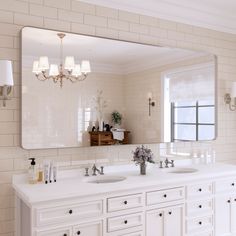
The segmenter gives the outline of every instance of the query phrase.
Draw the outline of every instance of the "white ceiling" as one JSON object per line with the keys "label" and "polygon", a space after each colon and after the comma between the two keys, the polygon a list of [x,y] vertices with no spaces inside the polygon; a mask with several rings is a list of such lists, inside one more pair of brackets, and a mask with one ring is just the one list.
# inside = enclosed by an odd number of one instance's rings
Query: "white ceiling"
{"label": "white ceiling", "polygon": [[156,17],[160,18],[198,26],[220,31],[236,34],[236,0],[79,0],[81,1],[89,3],[118,9],[137,13]]}

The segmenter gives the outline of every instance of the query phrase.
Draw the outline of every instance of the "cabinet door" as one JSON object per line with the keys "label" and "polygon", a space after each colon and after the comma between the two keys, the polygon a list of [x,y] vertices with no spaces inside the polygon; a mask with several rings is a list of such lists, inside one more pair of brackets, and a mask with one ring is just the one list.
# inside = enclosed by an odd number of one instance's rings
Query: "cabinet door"
{"label": "cabinet door", "polygon": [[183,234],[183,227],[184,229],[183,221],[184,223],[183,214],[183,207],[181,206],[177,206],[165,210],[164,215],[164,235],[167,236],[182,236]]}
{"label": "cabinet door", "polygon": [[164,211],[162,210],[153,210],[148,212],[147,211],[146,220],[146,236],[164,236]]}
{"label": "cabinet door", "polygon": [[229,196],[224,196],[216,196],[215,201],[215,236],[219,236],[230,235],[231,231],[230,227],[231,209],[231,200]]}
{"label": "cabinet door", "polygon": [[83,224],[76,226],[73,229],[73,236],[79,236],[77,235],[84,236],[102,236],[102,222],[90,222],[92,223]]}
{"label": "cabinet door", "polygon": [[231,198],[231,233],[236,234],[236,196],[233,198]]}

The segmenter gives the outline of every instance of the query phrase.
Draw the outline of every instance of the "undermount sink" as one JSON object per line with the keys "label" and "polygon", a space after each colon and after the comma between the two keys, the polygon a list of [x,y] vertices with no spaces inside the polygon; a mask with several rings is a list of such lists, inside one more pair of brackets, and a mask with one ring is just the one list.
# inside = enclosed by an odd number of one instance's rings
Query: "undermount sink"
{"label": "undermount sink", "polygon": [[113,183],[123,181],[127,178],[123,176],[115,176],[117,175],[110,176],[112,175],[108,176],[104,175],[105,176],[99,176],[89,177],[84,180],[84,182],[91,183],[99,184],[108,183]]}
{"label": "undermount sink", "polygon": [[198,172],[198,170],[194,168],[174,168],[172,169],[168,169],[167,171],[168,173],[179,174],[186,174]]}

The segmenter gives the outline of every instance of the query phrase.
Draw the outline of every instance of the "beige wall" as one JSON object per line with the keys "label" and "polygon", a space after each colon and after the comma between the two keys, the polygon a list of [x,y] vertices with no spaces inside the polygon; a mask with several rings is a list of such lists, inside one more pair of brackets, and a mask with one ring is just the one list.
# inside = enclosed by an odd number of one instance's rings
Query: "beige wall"
{"label": "beige wall", "polygon": [[[217,159],[221,161],[234,161],[236,148],[236,113],[230,112],[223,103],[223,95],[230,85],[231,81],[236,80],[236,36],[200,28],[128,13],[85,4],[72,0],[0,0],[0,59],[8,59],[14,61],[14,74],[15,86],[12,100],[8,102],[6,108],[0,108],[0,236],[12,236],[14,231],[14,195],[11,186],[11,178],[12,174],[21,172],[26,169],[27,158],[31,156],[38,158],[51,158],[61,161],[61,165],[68,166],[91,163],[95,160],[112,164],[115,163],[126,163],[131,157],[131,151],[134,147],[75,148],[46,150],[39,150],[27,151],[20,148],[20,50],[20,30],[25,25],[69,31],[77,33],[89,34],[133,41],[144,43],[158,44],[197,50],[204,50],[218,55],[219,94],[218,98],[219,110],[218,115],[219,119],[219,136],[217,140],[211,143],[199,144],[186,144],[182,143],[172,146],[175,150],[190,152],[191,148],[198,149],[203,149],[211,146],[215,148],[217,152]],[[150,145],[156,154],[160,151],[164,151],[171,146],[170,145]]]}

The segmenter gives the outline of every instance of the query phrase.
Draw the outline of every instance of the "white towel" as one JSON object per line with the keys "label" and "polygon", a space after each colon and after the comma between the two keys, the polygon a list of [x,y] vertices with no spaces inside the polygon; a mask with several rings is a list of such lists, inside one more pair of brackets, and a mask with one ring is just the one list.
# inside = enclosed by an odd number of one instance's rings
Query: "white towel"
{"label": "white towel", "polygon": [[124,139],[124,133],[125,129],[117,129],[113,128],[115,129],[111,129],[111,131],[113,135],[113,139],[121,141],[125,140]]}

